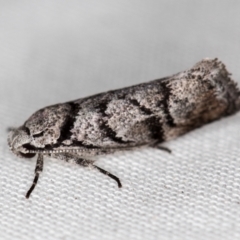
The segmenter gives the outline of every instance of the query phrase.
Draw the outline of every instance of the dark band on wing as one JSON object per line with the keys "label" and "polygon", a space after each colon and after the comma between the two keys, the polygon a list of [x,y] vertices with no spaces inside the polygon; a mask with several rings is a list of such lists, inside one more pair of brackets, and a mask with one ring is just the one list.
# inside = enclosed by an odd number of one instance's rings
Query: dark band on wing
{"label": "dark band on wing", "polygon": [[161,91],[164,95],[163,99],[158,103],[159,106],[163,106],[162,108],[166,116],[167,121],[166,123],[171,127],[175,127],[176,125],[172,116],[171,115],[170,111],[168,110],[170,109],[169,105],[169,101],[171,94],[171,88],[167,86],[167,83],[165,82],[160,82],[160,85],[162,89],[162,91]]}
{"label": "dark band on wing", "polygon": [[70,139],[71,135],[71,129],[73,129],[74,125],[74,123],[79,112],[80,108],[78,103],[70,102],[68,103],[71,108],[70,114],[66,117],[66,120],[64,124],[61,129],[61,133],[60,135],[59,142],[61,142],[65,140]]}
{"label": "dark band on wing", "polygon": [[145,123],[148,127],[149,131],[151,135],[151,138],[155,140],[159,140],[157,141],[160,142],[164,141],[164,134],[161,122],[161,118],[154,116],[152,116],[145,120]]}
{"label": "dark band on wing", "polygon": [[[117,133],[109,126],[107,125],[107,121],[104,121],[104,119],[102,119],[102,121],[103,122],[99,123],[99,128],[103,131],[106,136],[107,137],[113,141],[117,143],[124,144],[130,143],[133,141],[124,141],[121,137],[117,137]],[[109,116],[106,114],[107,106],[107,105],[109,101],[101,101],[97,107],[100,113],[102,114],[103,118],[106,117]]]}
{"label": "dark band on wing", "polygon": [[99,128],[105,133],[106,137],[107,137],[114,141],[114,142],[124,144],[130,143],[133,141],[125,141],[120,137],[115,136],[117,135],[115,131],[109,126],[107,124],[104,120],[100,125]]}

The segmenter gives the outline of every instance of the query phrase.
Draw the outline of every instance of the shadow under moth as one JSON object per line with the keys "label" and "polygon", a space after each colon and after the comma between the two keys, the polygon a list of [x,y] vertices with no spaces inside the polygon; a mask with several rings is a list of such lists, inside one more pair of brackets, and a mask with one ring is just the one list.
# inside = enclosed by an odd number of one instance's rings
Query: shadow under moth
{"label": "shadow under moth", "polygon": [[43,169],[43,161],[45,156],[73,162],[85,167],[90,166],[113,179],[117,182],[118,188],[122,186],[119,178],[94,164],[94,157],[106,154],[111,154],[117,151],[128,150],[142,146],[157,147],[164,150],[169,150],[161,146],[161,143],[177,137],[214,120],[236,113],[240,108],[240,92],[223,63],[216,59],[203,59],[190,69],[164,78],[121,89],[110,91],[68,102],[54,105],[43,108],[34,113],[21,127],[10,130],[8,137],[8,144],[12,152],[19,157],[31,158],[37,155],[37,159],[33,183],[26,195],[28,199],[36,184],[40,173]]}

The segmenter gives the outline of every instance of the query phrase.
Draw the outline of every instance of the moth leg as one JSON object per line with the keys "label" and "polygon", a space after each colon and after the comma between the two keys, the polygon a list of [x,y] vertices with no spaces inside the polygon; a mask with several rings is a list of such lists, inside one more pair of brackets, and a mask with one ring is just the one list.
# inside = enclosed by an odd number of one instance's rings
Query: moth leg
{"label": "moth leg", "polygon": [[90,166],[107,176],[113,179],[117,182],[119,188],[123,187],[122,186],[120,179],[114,175],[107,171],[93,164],[93,161],[79,158],[75,160],[77,164],[78,164],[82,166],[86,167]]}
{"label": "moth leg", "polygon": [[162,150],[171,154],[172,153],[171,149],[170,149],[166,147],[160,146],[158,146],[154,147],[160,150]]}
{"label": "moth leg", "polygon": [[36,185],[38,181],[39,175],[42,172],[43,168],[43,154],[38,154],[35,170],[35,175],[32,185],[28,191],[26,195],[26,198],[29,198]]}
{"label": "moth leg", "polygon": [[158,144],[160,143],[157,142],[151,145],[150,146],[150,147],[157,148],[157,149],[162,150],[171,154],[172,152],[169,148],[165,147],[164,147]]}
{"label": "moth leg", "polygon": [[95,165],[92,166],[96,169],[97,169],[97,170],[105,175],[106,175],[113,179],[117,182],[119,188],[123,187],[122,186],[120,179],[114,175],[107,171]]}

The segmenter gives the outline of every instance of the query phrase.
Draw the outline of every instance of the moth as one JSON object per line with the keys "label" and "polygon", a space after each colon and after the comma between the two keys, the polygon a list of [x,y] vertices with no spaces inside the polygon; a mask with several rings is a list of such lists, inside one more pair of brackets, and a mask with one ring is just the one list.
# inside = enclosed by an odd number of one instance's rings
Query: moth
{"label": "moth", "polygon": [[37,155],[34,181],[26,195],[27,199],[35,187],[40,173],[43,169],[44,157],[50,157],[73,162],[84,167],[91,166],[116,181],[119,187],[122,186],[119,178],[94,164],[94,157],[119,151],[128,150],[142,146],[158,147],[163,150],[167,150],[159,144],[177,137],[203,125],[223,117],[236,113],[240,108],[240,92],[223,63],[217,59],[203,59],[190,69],[164,78],[121,89],[110,91],[68,102],[54,105],[43,108],[34,113],[23,125],[10,131],[8,137],[8,144],[11,150],[17,157],[32,158]]}

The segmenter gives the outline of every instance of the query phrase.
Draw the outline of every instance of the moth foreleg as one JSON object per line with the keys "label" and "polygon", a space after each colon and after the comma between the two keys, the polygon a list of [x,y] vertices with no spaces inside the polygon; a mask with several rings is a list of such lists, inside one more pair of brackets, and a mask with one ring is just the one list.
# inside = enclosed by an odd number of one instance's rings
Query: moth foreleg
{"label": "moth foreleg", "polygon": [[32,192],[37,184],[40,172],[41,173],[43,169],[43,154],[38,154],[35,170],[35,175],[32,185],[28,191],[26,195],[26,198],[29,198]]}

